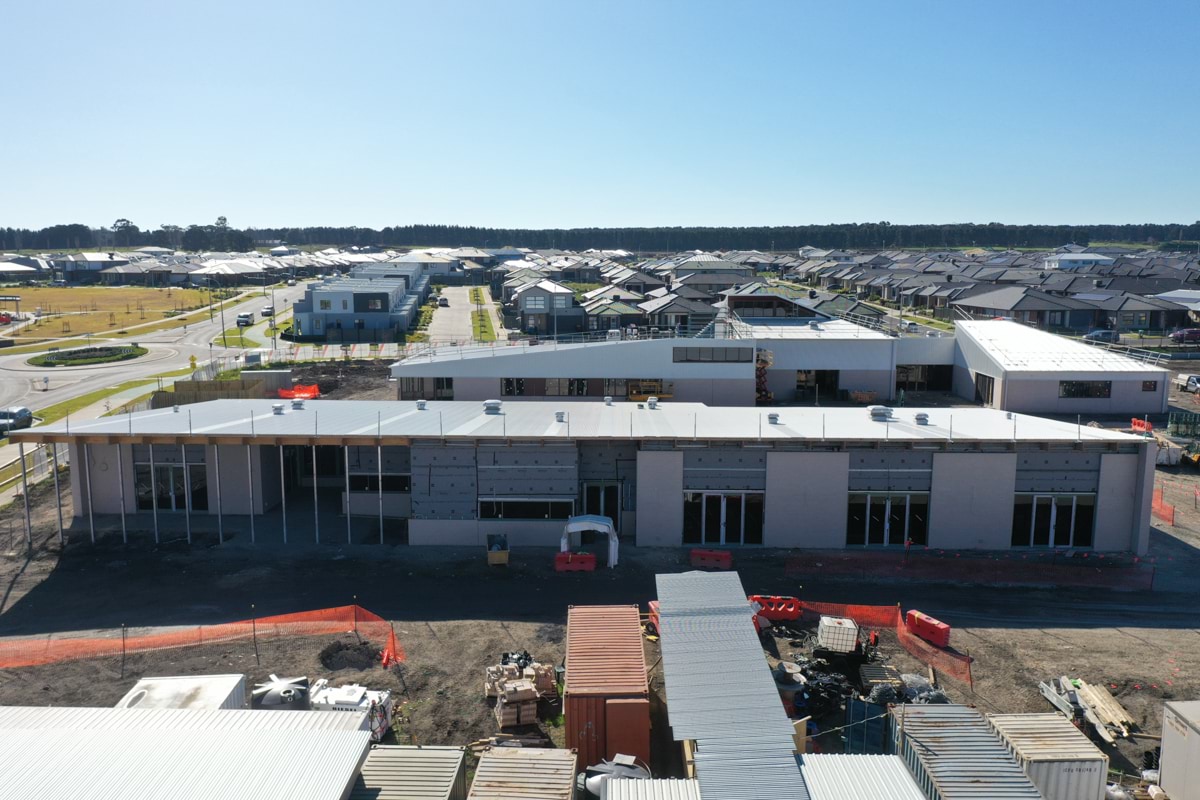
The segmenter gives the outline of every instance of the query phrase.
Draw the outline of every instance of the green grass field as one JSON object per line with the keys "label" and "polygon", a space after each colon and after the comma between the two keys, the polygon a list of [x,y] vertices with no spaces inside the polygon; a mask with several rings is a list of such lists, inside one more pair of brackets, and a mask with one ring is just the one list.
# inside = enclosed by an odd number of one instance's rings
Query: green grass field
{"label": "green grass field", "polygon": [[476,341],[485,342],[492,342],[496,341],[496,334],[488,312],[484,311],[471,311],[472,323],[473,337]]}
{"label": "green grass field", "polygon": [[226,330],[213,338],[212,343],[218,346],[238,348],[254,348],[261,347],[264,345],[252,337],[245,335],[246,328],[238,327],[234,327]]}

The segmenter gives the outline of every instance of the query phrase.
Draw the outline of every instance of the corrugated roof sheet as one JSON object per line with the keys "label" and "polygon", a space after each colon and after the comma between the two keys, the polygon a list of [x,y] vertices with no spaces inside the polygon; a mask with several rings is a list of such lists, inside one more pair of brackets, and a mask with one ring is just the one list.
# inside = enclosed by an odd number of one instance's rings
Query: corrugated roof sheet
{"label": "corrugated roof sheet", "polygon": [[465,748],[459,747],[376,746],[371,748],[360,774],[347,800],[463,800],[466,796]]}
{"label": "corrugated roof sheet", "polygon": [[899,742],[897,749],[922,787],[935,790],[940,800],[1043,800],[1043,796],[1013,758],[997,735],[975,709],[958,705],[903,705],[892,708],[892,733]]}
{"label": "corrugated roof sheet", "polygon": [[800,771],[812,800],[927,800],[898,756],[883,755],[809,754],[800,757]]}
{"label": "corrugated roof sheet", "polygon": [[568,610],[566,649],[566,692],[575,695],[628,695],[649,693],[638,605],[615,606],[571,606]]}
{"label": "corrugated roof sheet", "polygon": [[[973,341],[1005,370],[1016,372],[1060,372],[1155,373],[1165,376],[1168,371],[1105,348],[1094,346],[1036,329],[1020,323],[1004,320],[956,321],[956,330]],[[973,304],[976,298],[972,297],[964,303]]]}
{"label": "corrugated roof sheet", "polygon": [[54,708],[0,707],[0,795],[25,800],[128,800],[338,800],[350,790],[369,747],[369,731],[358,729],[366,715],[343,712],[232,710]]}
{"label": "corrugated roof sheet", "polygon": [[1083,733],[1064,717],[1056,713],[1031,713],[1027,714],[987,714],[987,721],[1022,757],[1033,761],[1044,760],[1052,761],[1069,760],[1102,760],[1107,758]]}
{"label": "corrugated roof sheet", "polygon": [[652,780],[614,780],[606,784],[607,800],[701,800],[697,780],[671,779],[654,779]]}
{"label": "corrugated roof sheet", "polygon": [[[301,410],[286,404],[282,414],[272,413],[277,400],[225,399],[184,406],[88,420],[67,420],[12,433],[13,441],[35,439],[46,434],[103,435],[118,441],[130,437],[156,435],[191,438],[200,441],[215,437],[258,438],[270,444],[272,437],[395,437],[477,441],[481,439],[676,439],[794,441],[996,441],[1142,442],[1141,437],[1033,416],[983,408],[898,408],[888,423],[872,420],[865,408],[779,408],[779,423],[770,424],[767,409],[748,407],[712,407],[697,403],[662,402],[656,410],[637,403],[570,402],[563,422],[556,421],[554,403],[531,401],[504,401],[500,414],[485,414],[482,403],[466,401],[429,401],[424,411],[405,401],[307,401]],[[928,414],[928,425],[915,424],[916,413]]]}
{"label": "corrugated roof sheet", "polygon": [[703,800],[805,800],[808,796],[794,756],[793,724],[786,716],[752,621],[753,612],[737,572],[656,575],[659,603],[661,642],[669,721],[675,740],[694,739],[696,775]]}
{"label": "corrugated roof sheet", "polygon": [[576,766],[576,753],[572,750],[512,748],[486,748],[477,766],[469,794],[469,800],[571,800],[574,796],[574,785]]}

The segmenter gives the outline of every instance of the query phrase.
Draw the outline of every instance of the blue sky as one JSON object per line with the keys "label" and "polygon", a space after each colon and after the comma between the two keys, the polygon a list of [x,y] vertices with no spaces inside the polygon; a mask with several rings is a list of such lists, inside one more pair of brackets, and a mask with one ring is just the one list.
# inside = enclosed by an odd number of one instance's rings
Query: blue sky
{"label": "blue sky", "polygon": [[356,2],[155,2],[65,0],[8,4],[0,24],[0,226],[38,227],[63,221],[103,225],[125,216],[144,228],[211,221],[222,214],[235,226],[445,223],[523,227],[804,224],[848,221],[1062,223],[1189,222],[1200,218],[1200,3],[963,1],[687,2],[658,1]]}

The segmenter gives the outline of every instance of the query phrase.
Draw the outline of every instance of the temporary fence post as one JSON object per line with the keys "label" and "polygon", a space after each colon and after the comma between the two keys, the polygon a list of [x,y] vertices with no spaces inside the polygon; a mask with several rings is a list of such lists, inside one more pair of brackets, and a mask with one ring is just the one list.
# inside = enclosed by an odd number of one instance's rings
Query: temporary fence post
{"label": "temporary fence post", "polygon": [[57,453],[58,444],[54,442],[51,446],[52,466],[56,503],[58,527],[59,539],[60,546],[64,544],[64,528],[59,477]]}
{"label": "temporary fence post", "polygon": [[[154,454],[154,444],[149,443],[150,475],[152,507],[154,536],[156,545],[159,543],[159,531],[157,491],[158,487]],[[120,454],[118,450],[118,459]]]}
{"label": "temporary fence post", "polygon": [[315,443],[312,447],[312,478],[313,492],[314,514],[314,522],[315,540],[318,545],[320,543],[319,526],[319,513],[318,498],[317,475],[317,448]]}
{"label": "temporary fence post", "polygon": [[[123,545],[128,543],[126,512],[126,496],[124,474],[123,458],[118,444],[117,458],[118,464],[119,498],[120,504],[120,515]],[[153,492],[153,471],[151,474],[151,488]],[[132,445],[130,445],[131,449],[131,458],[132,456]]]}
{"label": "temporary fence post", "polygon": [[94,546],[95,542],[95,532],[92,491],[90,475],[90,460],[89,445],[85,442],[83,445],[83,471],[86,495],[86,501],[88,510],[89,530],[91,541]]}
{"label": "temporary fence post", "polygon": [[18,444],[18,455],[21,467],[22,492],[23,498],[25,529],[26,533],[27,547],[32,550],[32,532],[26,467],[24,445],[22,442]]}
{"label": "temporary fence post", "polygon": [[251,603],[252,614],[251,618],[252,628],[252,635],[257,665],[261,665],[259,649],[257,644],[256,623],[256,618],[254,613],[255,605]]}
{"label": "temporary fence post", "polygon": [[255,496],[253,482],[253,467],[252,446],[248,444],[246,448],[247,469],[249,492],[249,519],[251,539],[252,544],[256,544],[255,520]]}
{"label": "temporary fence post", "polygon": [[282,519],[282,527],[283,543],[286,544],[288,536],[287,525],[286,496],[286,475],[283,444],[278,445],[280,469],[281,503]]}
{"label": "temporary fence post", "polygon": [[181,444],[180,447],[184,486],[185,514],[185,527],[186,541],[190,545],[192,541],[190,516],[192,503],[191,498],[191,491],[190,470],[187,459],[186,448],[187,444]]}
{"label": "temporary fence post", "polygon": [[351,502],[350,491],[349,468],[349,446],[344,444],[343,449],[344,462],[343,463],[344,471],[345,501],[346,526],[347,544],[352,543],[351,524]]}
{"label": "temporary fence post", "polygon": [[353,598],[352,612],[353,618],[353,627],[356,637],[358,637],[357,616],[357,610],[358,606],[357,601],[357,595],[354,595]]}
{"label": "temporary fence post", "polygon": [[223,533],[223,508],[221,486],[221,477],[219,451],[219,445],[213,444],[214,460],[214,467],[216,483],[217,517],[218,527],[219,543],[223,544],[224,540]]}

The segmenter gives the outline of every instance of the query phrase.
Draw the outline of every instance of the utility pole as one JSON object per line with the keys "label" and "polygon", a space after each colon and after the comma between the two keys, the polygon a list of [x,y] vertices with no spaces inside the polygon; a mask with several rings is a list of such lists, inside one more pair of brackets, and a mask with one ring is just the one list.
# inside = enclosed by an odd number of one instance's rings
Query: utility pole
{"label": "utility pole", "polygon": [[220,310],[222,333],[222,339],[223,347],[228,347],[227,342],[227,337],[226,333],[227,329],[225,321],[224,310],[224,304],[222,303]]}

